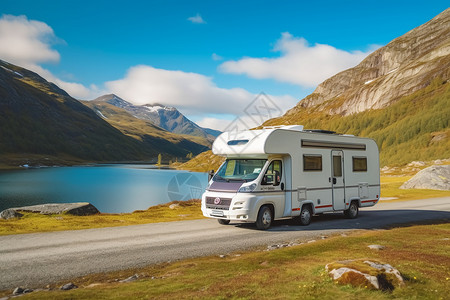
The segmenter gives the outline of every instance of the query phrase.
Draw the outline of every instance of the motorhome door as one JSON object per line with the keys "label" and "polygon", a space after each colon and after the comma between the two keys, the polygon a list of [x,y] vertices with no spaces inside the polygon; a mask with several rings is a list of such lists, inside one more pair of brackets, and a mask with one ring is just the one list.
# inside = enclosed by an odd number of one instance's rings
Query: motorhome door
{"label": "motorhome door", "polygon": [[336,210],[345,210],[345,189],[344,170],[343,165],[344,161],[343,151],[341,150],[337,151],[333,149],[331,157],[332,161],[331,162],[332,168],[331,181],[332,187],[333,209]]}

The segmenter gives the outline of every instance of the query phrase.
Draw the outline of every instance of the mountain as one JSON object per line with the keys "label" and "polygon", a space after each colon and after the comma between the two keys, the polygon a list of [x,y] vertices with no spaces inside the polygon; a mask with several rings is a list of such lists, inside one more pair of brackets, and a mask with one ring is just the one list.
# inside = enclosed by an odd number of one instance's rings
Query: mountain
{"label": "mountain", "polygon": [[159,104],[149,104],[138,106],[130,103],[113,94],[108,94],[92,100],[98,102],[105,102],[124,109],[137,118],[149,121],[156,125],[173,133],[184,134],[206,138],[212,141],[222,132],[219,131],[200,127],[196,124],[187,118],[174,107],[169,107]]}
{"label": "mountain", "polygon": [[298,103],[296,107],[289,111],[288,114],[294,114],[303,108],[312,108],[332,114],[348,115],[364,111],[368,109],[378,109],[386,107],[398,100],[403,96],[409,95],[427,86],[436,78],[448,79],[450,74],[450,8],[428,22],[395,39],[385,46],[372,53],[357,66],[339,73],[320,84],[313,93]]}
{"label": "mountain", "polygon": [[381,151],[381,164],[404,164],[414,160],[426,160],[450,157],[450,117],[450,10],[449,8],[428,22],[412,30],[372,53],[357,66],[339,73],[320,84],[313,93],[303,99],[282,117],[269,120],[263,125],[302,124],[309,128],[318,128],[332,130],[342,133],[371,137],[377,141]]}
{"label": "mountain", "polygon": [[41,164],[77,163],[87,161],[97,162],[104,161],[138,161],[155,159],[158,154],[162,152],[165,156],[185,155],[196,150],[204,149],[204,146],[187,140],[182,142],[187,144],[180,148],[177,143],[164,144],[166,141],[158,141],[150,145],[138,139],[125,135],[100,117],[92,110],[70,96],[63,90],[31,71],[0,60],[0,165]]}
{"label": "mountain", "polygon": [[[149,148],[156,148],[163,153],[169,154],[176,157],[185,158],[188,153],[197,154],[210,148],[211,142],[205,138],[196,136],[176,134],[165,130],[155,125],[151,122],[137,118],[132,115],[123,108],[101,100],[95,100],[91,101],[82,101],[82,103],[92,109],[95,113],[124,134],[134,138],[140,141]],[[115,103],[119,105],[119,101],[124,101],[120,104],[127,105],[130,103],[120,99]]]}

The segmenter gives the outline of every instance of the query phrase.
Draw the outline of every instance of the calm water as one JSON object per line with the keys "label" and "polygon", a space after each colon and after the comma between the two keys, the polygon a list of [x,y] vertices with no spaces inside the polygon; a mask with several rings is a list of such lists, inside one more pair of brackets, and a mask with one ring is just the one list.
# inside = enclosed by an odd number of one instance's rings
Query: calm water
{"label": "calm water", "polygon": [[92,167],[66,167],[0,171],[0,211],[6,208],[48,203],[90,202],[102,212],[111,213],[131,212],[135,210],[144,210],[151,206],[178,200],[187,200],[200,197],[207,184],[207,174],[174,170],[157,169],[142,165],[104,165]]}

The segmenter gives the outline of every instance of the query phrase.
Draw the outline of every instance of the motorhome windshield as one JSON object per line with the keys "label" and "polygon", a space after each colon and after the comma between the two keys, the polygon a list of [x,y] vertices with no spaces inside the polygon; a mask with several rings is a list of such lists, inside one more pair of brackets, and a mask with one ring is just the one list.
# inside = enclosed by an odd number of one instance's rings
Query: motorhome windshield
{"label": "motorhome windshield", "polygon": [[265,159],[228,159],[217,172],[213,179],[215,181],[242,181],[247,182],[255,180],[258,176],[262,169],[266,161]]}

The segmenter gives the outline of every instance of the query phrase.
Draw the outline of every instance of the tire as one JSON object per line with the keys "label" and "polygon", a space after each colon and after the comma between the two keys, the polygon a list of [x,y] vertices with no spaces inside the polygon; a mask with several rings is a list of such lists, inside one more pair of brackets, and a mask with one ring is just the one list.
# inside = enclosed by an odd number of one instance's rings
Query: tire
{"label": "tire", "polygon": [[218,219],[218,223],[222,225],[228,225],[230,222],[230,220],[222,219]]}
{"label": "tire", "polygon": [[358,206],[358,202],[356,201],[352,201],[348,209],[344,211],[344,215],[349,219],[354,219],[358,217],[359,208]]}
{"label": "tire", "polygon": [[302,208],[300,215],[298,218],[300,223],[302,226],[306,226],[310,224],[312,217],[313,213],[310,205],[303,205]]}
{"label": "tire", "polygon": [[262,206],[259,210],[257,218],[256,225],[259,230],[267,230],[271,226],[273,218],[273,215],[272,211],[269,206]]}

